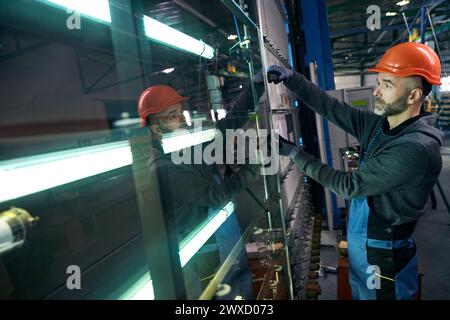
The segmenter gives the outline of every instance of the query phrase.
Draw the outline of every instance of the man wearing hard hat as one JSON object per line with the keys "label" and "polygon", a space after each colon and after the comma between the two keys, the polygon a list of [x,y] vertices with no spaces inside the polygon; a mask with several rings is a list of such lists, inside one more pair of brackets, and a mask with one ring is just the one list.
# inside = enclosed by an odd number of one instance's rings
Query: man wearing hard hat
{"label": "man wearing hard hat", "polygon": [[[156,85],[148,88],[141,93],[138,103],[138,110],[141,121],[141,126],[147,126],[151,132],[155,154],[152,164],[156,166],[167,175],[173,197],[173,210],[176,214],[177,225],[186,229],[194,226],[205,218],[208,208],[221,208],[234,198],[255,179],[259,171],[259,165],[241,165],[239,171],[228,180],[218,182],[218,178],[214,166],[190,164],[175,165],[172,161],[170,154],[164,154],[161,142],[163,134],[187,127],[185,118],[183,114],[183,104],[188,98],[182,96],[170,86],[162,85]],[[249,98],[238,102],[246,106],[250,105]]]}
{"label": "man wearing hard hat", "polygon": [[378,73],[377,86],[373,94],[376,100],[374,113],[358,110],[328,95],[297,72],[276,65],[267,69],[269,81],[276,83],[283,82],[291,90],[310,108],[357,138],[361,147],[359,170],[350,173],[332,169],[294,145],[280,137],[280,154],[289,155],[305,174],[340,196],[351,200],[347,239],[350,264],[350,281],[353,299],[414,299],[418,290],[418,279],[416,246],[411,236],[420,217],[425,213],[427,200],[439,175],[442,165],[440,150],[443,134],[433,126],[438,115],[423,111],[422,105],[433,85],[440,85],[440,60],[432,49],[420,43],[402,43],[389,49],[374,68],[368,70]]}
{"label": "man wearing hard hat", "polygon": [[[170,154],[164,154],[161,142],[163,134],[187,127],[185,118],[183,114],[183,104],[188,98],[182,96],[170,86],[164,85],[156,85],[148,88],[141,93],[138,102],[138,110],[142,126],[148,127],[152,135],[154,155],[149,167],[154,167],[159,177],[165,210],[172,212],[180,241],[184,237],[206,218],[211,210],[222,208],[252,182],[256,179],[260,169],[259,165],[245,164],[239,166],[239,170],[227,179],[223,179],[218,169],[214,165],[210,166],[205,164],[173,164]],[[241,253],[232,269],[224,280],[231,282],[233,298],[238,294],[247,299],[252,298],[252,276],[249,268],[245,250],[241,250]],[[241,236],[240,227],[235,214],[232,214],[216,233],[216,238],[220,257],[223,261]],[[230,116],[245,113],[246,109],[253,104],[250,91],[244,90],[235,103]],[[198,286],[197,279],[188,284],[187,291],[193,293],[193,287]],[[247,118],[240,117],[239,121],[231,121],[235,124],[242,124],[246,122]],[[195,292],[190,298],[194,298],[201,292]]]}

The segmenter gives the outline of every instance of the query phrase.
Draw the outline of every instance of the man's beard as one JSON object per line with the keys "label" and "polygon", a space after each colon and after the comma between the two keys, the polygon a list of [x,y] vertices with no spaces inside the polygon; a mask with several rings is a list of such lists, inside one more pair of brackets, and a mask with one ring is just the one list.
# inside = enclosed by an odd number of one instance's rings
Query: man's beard
{"label": "man's beard", "polygon": [[[375,105],[374,113],[378,115],[389,117],[390,116],[394,116],[400,114],[405,111],[408,107],[406,102],[409,94],[410,93],[406,92],[404,94],[395,101],[391,103],[386,103],[383,99],[379,98],[376,98]],[[381,108],[377,108],[377,106],[381,106]]]}

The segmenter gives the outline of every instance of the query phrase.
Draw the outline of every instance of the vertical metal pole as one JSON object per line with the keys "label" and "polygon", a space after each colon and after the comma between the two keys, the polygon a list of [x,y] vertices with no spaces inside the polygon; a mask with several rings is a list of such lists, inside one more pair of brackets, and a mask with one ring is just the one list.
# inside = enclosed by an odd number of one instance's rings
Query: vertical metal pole
{"label": "vertical metal pole", "polygon": [[[268,92],[268,88],[267,83],[268,83],[267,74],[265,71],[267,68],[267,63],[264,51],[264,41],[262,31],[260,26],[257,30],[260,50],[262,66],[264,83],[266,93]],[[269,100],[267,98],[267,102],[265,105],[266,109],[266,113],[269,119],[268,124],[270,131],[273,127],[272,116]],[[258,20],[260,23],[262,18],[261,7],[260,2],[257,2]],[[267,186],[266,175],[264,175],[265,200],[269,199],[268,198],[268,193]],[[257,121],[257,129],[259,132],[259,124]],[[271,219],[269,221],[271,229]],[[270,219],[270,215],[269,218]]]}
{"label": "vertical metal pole", "polygon": [[[131,145],[133,157],[133,162],[132,166],[142,228],[145,242],[144,246],[154,290],[155,299],[186,299],[183,275],[178,254],[178,243],[174,228],[170,224],[172,220],[167,215],[167,208],[163,208],[162,203],[163,196],[168,194],[167,190],[160,192],[161,185],[158,181],[164,177],[158,177],[159,172],[151,171],[147,163],[151,155],[152,146],[149,137],[131,139]],[[149,41],[144,34],[144,28],[142,19],[144,11],[141,1],[127,0],[109,0],[111,15],[111,34],[117,68],[117,74],[119,82],[140,75],[144,75],[140,81],[135,81],[134,85],[120,86],[122,99],[136,99],[140,93],[149,83],[147,75],[151,74],[151,61]],[[118,63],[122,58],[132,62],[126,64]]]}
{"label": "vertical metal pole", "polygon": [[[256,98],[256,92],[255,87],[253,82],[254,76],[254,68],[253,61],[251,58],[247,61],[248,69],[249,69],[250,83],[252,94],[253,100],[253,104],[255,107],[257,103]],[[252,39],[251,38],[249,34],[248,27],[246,24],[243,25],[244,29],[244,41],[249,40],[249,41]],[[245,12],[244,7],[245,3],[244,0],[240,0],[240,5],[242,10]],[[244,45],[247,50],[250,49],[250,42],[248,42]]]}
{"label": "vertical metal pole", "polygon": [[[257,13],[259,24],[258,33],[259,37],[260,51],[262,62],[262,69],[265,70],[268,68],[267,63],[264,42],[263,34],[261,24],[263,16],[262,7],[262,1],[257,1]],[[287,280],[289,288],[289,298],[292,299],[294,298],[293,284],[292,277],[289,255],[286,238],[285,240],[285,245],[283,249],[286,261],[287,273]],[[270,105],[269,97],[267,95],[267,105],[268,107],[266,111],[269,118],[268,125],[269,123],[269,129],[273,129],[273,122],[272,111]],[[281,224],[284,236],[286,233],[286,228],[285,221],[283,213],[283,205],[280,197],[279,203]],[[267,84],[268,84],[267,73],[263,72],[264,83],[266,92],[268,93],[268,89]],[[277,190],[280,195],[281,189],[279,173],[277,175]],[[268,214],[268,218],[270,218],[270,214]]]}
{"label": "vertical metal pole", "polygon": [[[334,80],[333,65],[331,53],[331,47],[328,26],[326,4],[326,0],[317,0],[315,1],[300,1],[303,19],[303,29],[305,36],[305,41],[307,44],[307,50],[305,56],[305,65],[312,63],[316,64],[315,70],[317,75],[317,83],[322,89],[329,90],[334,90]],[[340,216],[336,196],[325,189],[326,201],[326,208],[327,212],[332,212],[331,219],[328,219],[328,228],[333,231],[335,225],[339,225],[340,221]],[[323,129],[323,147],[325,151],[325,155],[322,159],[327,162],[328,165],[333,166],[328,127],[328,121],[322,118],[321,128]]]}
{"label": "vertical metal pole", "polygon": [[[325,123],[323,117],[316,113],[316,123],[319,147],[320,149],[320,156],[322,161],[326,161],[327,157],[327,152],[326,143],[327,145],[326,136],[324,130]],[[327,217],[329,230],[333,230],[334,226],[333,207],[333,200],[331,192],[327,189],[324,190],[325,196]],[[318,84],[317,74],[316,70],[317,66],[315,62],[310,62],[310,70],[311,82]],[[328,143],[329,145],[329,138]]]}
{"label": "vertical metal pole", "polygon": [[421,20],[420,34],[421,36],[421,43],[425,43],[425,30],[427,22],[426,15],[426,9],[424,5],[423,4],[420,10]]}

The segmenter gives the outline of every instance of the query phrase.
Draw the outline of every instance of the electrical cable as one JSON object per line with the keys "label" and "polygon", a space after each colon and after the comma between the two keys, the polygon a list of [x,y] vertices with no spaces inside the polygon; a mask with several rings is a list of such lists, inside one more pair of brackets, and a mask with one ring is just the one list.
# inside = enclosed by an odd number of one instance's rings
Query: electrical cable
{"label": "electrical cable", "polygon": [[240,44],[242,41],[240,33],[239,28],[237,21],[237,19],[235,15],[233,15],[235,24],[236,31],[238,36],[239,42]]}
{"label": "electrical cable", "polygon": [[404,12],[402,12],[402,15],[404,19],[407,29],[408,35],[411,36],[411,32],[409,26]]}

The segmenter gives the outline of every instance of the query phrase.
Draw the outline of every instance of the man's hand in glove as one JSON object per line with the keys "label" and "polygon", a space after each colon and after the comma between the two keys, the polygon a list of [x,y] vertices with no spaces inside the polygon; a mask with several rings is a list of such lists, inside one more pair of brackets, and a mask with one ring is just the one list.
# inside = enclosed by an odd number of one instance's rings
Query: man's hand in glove
{"label": "man's hand in glove", "polygon": [[278,136],[279,142],[279,154],[282,156],[286,156],[292,158],[296,157],[295,156],[302,148],[291,142],[285,139],[280,135]]}
{"label": "man's hand in glove", "polygon": [[292,77],[293,73],[293,71],[287,68],[276,65],[271,65],[267,70],[268,81],[269,83],[273,82],[273,83],[277,84],[283,81],[285,84]]}
{"label": "man's hand in glove", "polygon": [[269,135],[267,140],[270,146],[272,142],[271,138],[272,139],[278,139],[278,152],[280,156],[288,156],[286,157],[294,158],[299,151],[302,150],[302,146],[298,146],[291,142],[285,139],[281,136],[277,134],[276,136]]}

